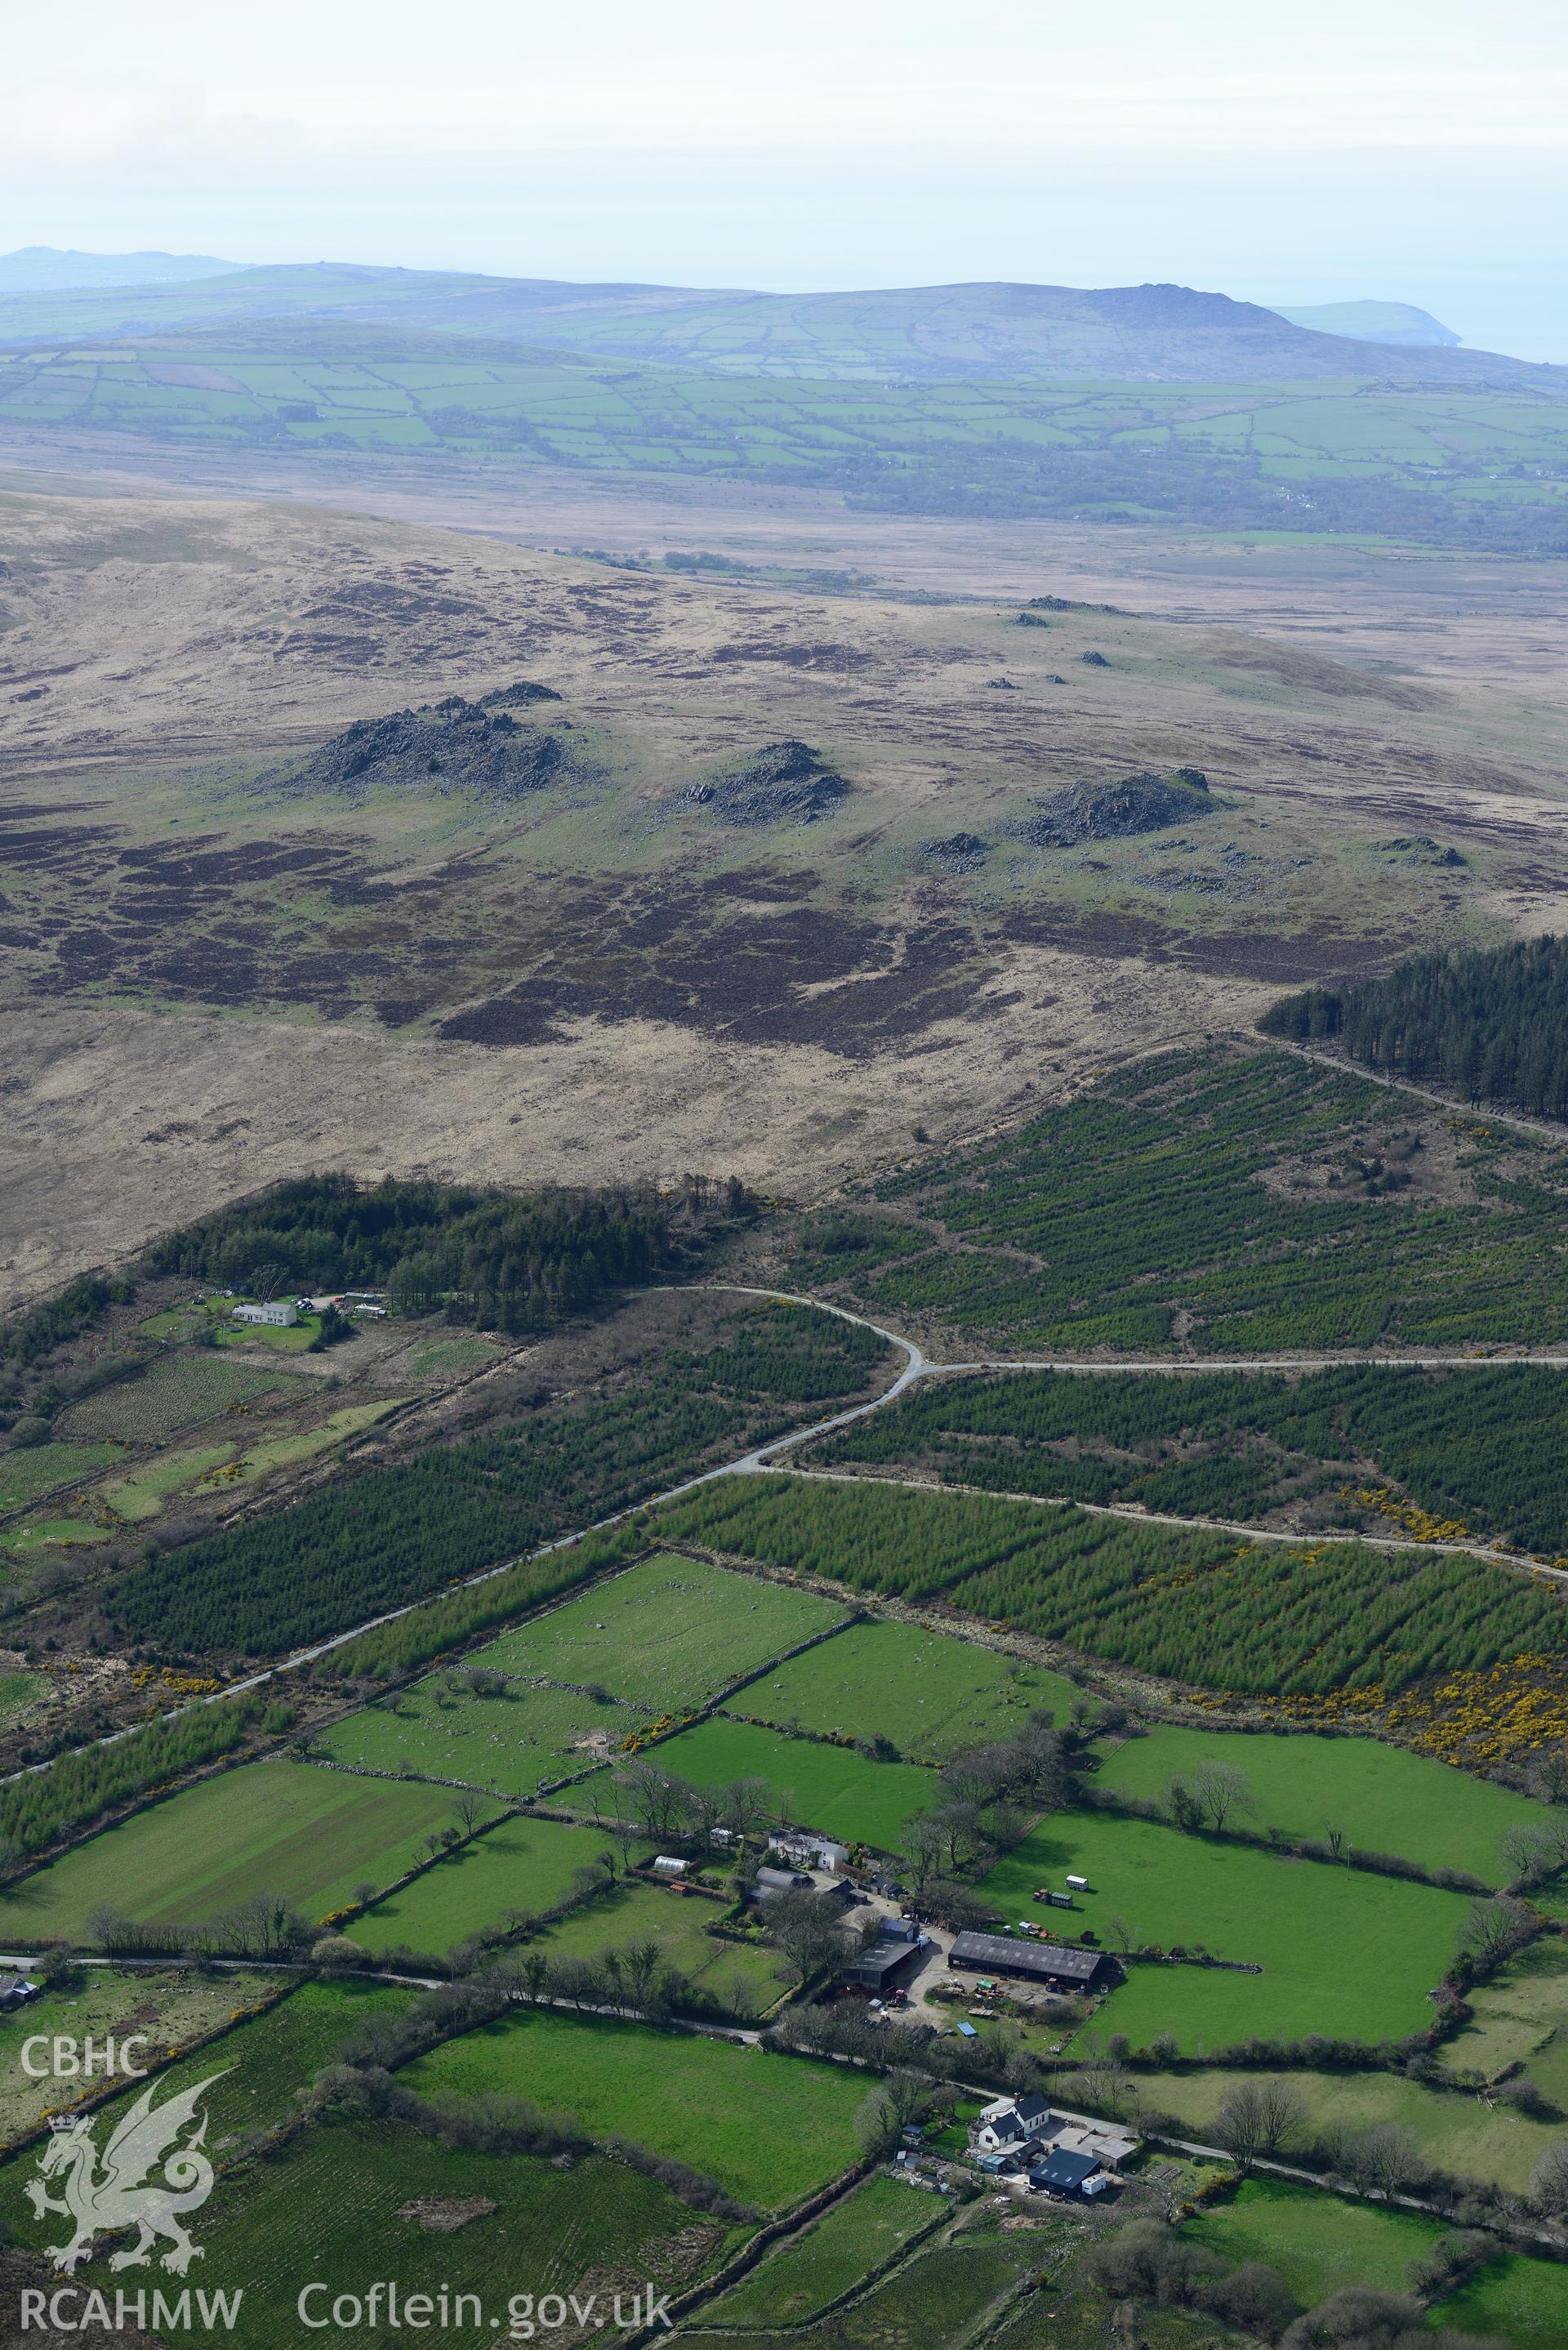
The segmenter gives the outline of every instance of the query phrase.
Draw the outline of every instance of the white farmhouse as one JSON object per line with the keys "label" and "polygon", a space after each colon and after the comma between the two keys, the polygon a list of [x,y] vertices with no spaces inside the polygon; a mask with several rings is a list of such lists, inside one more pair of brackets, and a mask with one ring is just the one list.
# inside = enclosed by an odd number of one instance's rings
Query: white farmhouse
{"label": "white farmhouse", "polygon": [[253,1304],[239,1304],[234,1309],[234,1319],[252,1325],[284,1327],[292,1326],[298,1322],[298,1308],[293,1302],[279,1301],[275,1303]]}

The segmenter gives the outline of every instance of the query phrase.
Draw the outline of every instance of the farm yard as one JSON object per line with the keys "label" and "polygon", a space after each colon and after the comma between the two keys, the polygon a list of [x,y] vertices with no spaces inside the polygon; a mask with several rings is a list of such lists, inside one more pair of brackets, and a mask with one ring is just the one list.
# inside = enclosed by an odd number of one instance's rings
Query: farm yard
{"label": "farm yard", "polygon": [[34,1946],[54,1939],[84,1939],[94,1911],[105,1907],[143,1924],[190,1927],[209,1922],[259,1895],[278,1896],[317,1919],[348,1904],[358,1883],[385,1884],[414,1865],[422,1835],[452,1823],[449,1794],[431,1785],[365,1779],[301,1762],[275,1759],[225,1772],[143,1810],[0,1893],[0,1935]]}
{"label": "farm yard", "polygon": [[982,1895],[1008,1919],[1040,1917],[1031,1901],[1036,1887],[1061,1884],[1068,1870],[1089,1877],[1091,1889],[1075,1897],[1085,1919],[1107,1949],[1116,1950],[1122,1918],[1132,1941],[1256,1965],[1259,1974],[1195,1964],[1135,1963],[1104,2010],[1106,2024],[1141,2048],[1168,2032],[1187,2055],[1212,2052],[1254,2036],[1290,2041],[1313,2033],[1375,2043],[1419,2032],[1431,2018],[1428,1997],[1454,1959],[1469,1903],[1458,1894],[1220,1842],[1140,1819],[1080,1811],[1058,1814],[1034,1830],[981,1879]]}
{"label": "farm yard", "polygon": [[539,2011],[486,2026],[416,2060],[404,2075],[410,2086],[427,2096],[493,2093],[521,2096],[546,2110],[569,2110],[593,2133],[637,2139],[716,2178],[732,2194],[768,2210],[787,2205],[847,2167],[857,2152],[853,2116],[865,2096],[864,2081],[835,2065],[782,2058],[710,2038],[664,2033],[634,2023]]}

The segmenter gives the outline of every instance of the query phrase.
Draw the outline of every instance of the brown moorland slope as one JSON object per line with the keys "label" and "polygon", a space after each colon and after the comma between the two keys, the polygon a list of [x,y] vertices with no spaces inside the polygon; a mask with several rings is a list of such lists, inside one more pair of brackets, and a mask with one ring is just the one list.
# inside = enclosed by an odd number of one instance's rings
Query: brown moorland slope
{"label": "brown moorland slope", "polygon": [[[1314,629],[1312,643],[1143,612],[809,596],[615,569],[410,522],[213,500],[22,494],[4,500],[6,571],[0,578],[0,977],[7,1024],[0,1276],[14,1297],[125,1253],[151,1231],[286,1172],[330,1165],[514,1181],[713,1169],[813,1194],[927,1131],[940,1140],[1017,1114],[1117,1057],[1249,1019],[1279,984],[1381,963],[1410,942],[1545,926],[1568,887],[1552,752],[1555,678],[1530,663],[1455,668],[1452,632],[1395,660]],[[401,765],[343,790],[312,753],[356,723],[453,697],[507,710],[546,784],[506,797]],[[1104,787],[1139,780],[1159,822],[1085,826]],[[772,803],[765,777],[797,773],[800,750],[845,789]],[[497,704],[523,679],[560,699]]]}

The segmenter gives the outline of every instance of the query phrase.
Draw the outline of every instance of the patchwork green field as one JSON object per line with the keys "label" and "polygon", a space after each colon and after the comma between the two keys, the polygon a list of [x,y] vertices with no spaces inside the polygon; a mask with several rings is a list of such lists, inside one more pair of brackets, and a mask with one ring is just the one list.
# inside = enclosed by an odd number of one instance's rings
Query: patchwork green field
{"label": "patchwork green field", "polygon": [[608,1690],[614,1698],[675,1714],[708,1700],[732,1680],[799,1642],[845,1621],[845,1610],[815,1596],[684,1557],[660,1554],[498,1640],[470,1660],[476,1665]]}
{"label": "patchwork green field", "polygon": [[334,1725],[317,1740],[317,1751],[339,1762],[365,1769],[459,1782],[511,1794],[527,1794],[613,1756],[625,1738],[649,1727],[652,1714],[566,1690],[514,1683],[504,1697],[483,1696],[465,1684],[461,1669],[431,1674],[389,1702],[373,1704]]}
{"label": "patchwork green field", "polygon": [[249,1970],[244,1976],[202,1976],[187,1970],[144,1969],[131,1972],[97,1967],[82,1970],[80,1980],[69,1988],[48,1989],[26,2008],[0,2015],[0,2143],[10,2143],[69,2098],[72,2086],[100,2088],[105,2078],[101,2070],[88,2083],[33,2077],[21,2063],[24,2043],[39,2033],[93,2040],[101,2046],[104,2036],[146,2035],[147,2046],[138,2053],[138,2062],[154,2061],[161,2050],[185,2045],[229,2023],[237,2004],[255,2002],[284,1988],[288,1978]]}
{"label": "patchwork green field", "polygon": [[1394,1690],[1433,1672],[1477,1668],[1525,1653],[1552,1655],[1568,1640],[1568,1615],[1555,1593],[1510,1570],[1466,1556],[1376,1549],[1366,1544],[1250,1544],[1233,1534],[1174,1529],[1044,1503],[898,1487],[880,1481],[740,1474],[718,1479],[659,1511],[655,1523],[665,1537],[832,1579],[853,1589],[950,1607],[1167,1678],[1258,1694],[1302,1694],[1376,1686]]}
{"label": "patchwork green field", "polygon": [[1443,1371],[1360,1366],[1290,1378],[1214,1373],[1078,1377],[1050,1372],[926,1381],[889,1408],[804,1450],[805,1466],[915,1467],[944,1482],[1254,1523],[1394,1529],[1374,1495],[1553,1556],[1568,1546],[1568,1518],[1552,1465],[1568,1436],[1568,1383],[1552,1369],[1480,1366]]}
{"label": "patchwork green field", "polygon": [[858,2151],[853,2118],[866,2094],[865,2079],[835,2065],[784,2057],[698,2035],[659,2032],[641,2025],[535,2010],[452,2040],[406,2068],[401,2077],[424,2096],[471,2096],[497,2092],[524,2097],[548,2111],[570,2111],[594,2135],[632,2137],[717,2178],[730,2193],[766,2210],[784,2207],[847,2166]]}
{"label": "patchwork green field", "polygon": [[1004,1736],[1035,1710],[1047,1710],[1064,1724],[1083,1693],[1064,1677],[998,1654],[984,1647],[898,1622],[857,1623],[738,1693],[733,1710],[764,1720],[866,1740],[881,1734],[916,1761],[940,1761],[962,1749]]}
{"label": "patchwork green field", "polygon": [[93,1911],[104,1904],[141,1922],[174,1926],[204,1925],[261,1892],[286,1898],[315,1918],[348,1904],[360,1881],[385,1884],[414,1864],[424,1834],[453,1824],[449,1794],[431,1785],[377,1781],[277,1758],[224,1772],[130,1817],[0,1894],[0,1934],[26,1944],[83,1937]]}
{"label": "patchwork green field", "polygon": [[[665,315],[608,326],[576,310],[551,332],[586,348],[523,353],[428,330],[453,326],[450,299],[420,303],[400,286],[372,324],[358,291],[348,291],[352,319],[277,318],[247,324],[243,300],[227,309],[140,291],[133,338],[102,349],[104,336],[125,332],[126,305],[82,296],[7,303],[5,331],[25,340],[0,361],[0,415],[28,427],[145,432],[211,448],[353,449],[390,459],[436,453],[532,469],[543,463],[831,487],[898,510],[1150,518],[1276,532],[1387,532],[1398,539],[1537,549],[1556,544],[1565,432],[1559,406],[1528,387],[1372,388],[1364,350],[1352,348],[1342,377],[1305,382],[1104,382],[1105,354],[1047,367],[1004,341],[988,380],[971,378],[975,343],[961,336],[958,380],[944,381],[920,332],[811,327],[776,303],[769,325],[753,324],[741,351],[731,319],[701,312],[684,330]],[[542,322],[534,309],[502,317],[506,338],[536,341]],[[493,336],[483,307],[467,332]],[[26,321],[81,319],[76,332]]]}
{"label": "patchwork green field", "polygon": [[[1069,1811],[1038,1827],[981,1879],[981,1892],[1010,1919],[1041,1918],[1030,1897],[1041,1886],[1061,1886],[1067,1870],[1088,1876],[1091,1890],[1075,1897],[1084,1922],[1114,1951],[1123,1919],[1134,1943],[1199,1951],[1262,1967],[1258,1975],[1191,1965],[1135,1964],[1103,2012],[1104,2023],[1141,2048],[1169,2031],[1187,2054],[1211,2052],[1256,2035],[1286,2040],[1314,2033],[1374,2043],[1421,2031],[1431,2018],[1428,1998],[1454,1956],[1469,1903],[1457,1894],[1218,1842],[1138,1819]],[[1355,1969],[1345,1967],[1346,1950],[1356,1953]]]}
{"label": "patchwork green field", "polygon": [[760,2266],[702,2314],[704,2324],[748,2329],[809,2323],[824,2306],[859,2284],[867,2274],[950,2216],[946,2206],[879,2175],[867,2178],[806,2230],[762,2262]]}
{"label": "patchwork green field", "polygon": [[1170,1778],[1194,1773],[1210,1761],[1244,1773],[1250,1796],[1236,1811],[1236,1825],[1256,1831],[1278,1828],[1286,1837],[1322,1837],[1332,1822],[1360,1849],[1397,1853],[1428,1868],[1460,1868],[1501,1887],[1516,1873],[1500,1856],[1499,1841],[1509,1829],[1538,1825],[1552,1817],[1548,1807],[1441,1762],[1370,1739],[1219,1732],[1161,1725],[1109,1750],[1096,1785],[1154,1802],[1162,1799]]}
{"label": "patchwork green field", "polygon": [[1436,2314],[1440,2323],[1483,2338],[1499,2335],[1516,2350],[1558,2350],[1568,2335],[1568,2267],[1517,2254],[1506,2254],[1439,2304]]}
{"label": "patchwork green field", "polygon": [[1568,2112],[1568,1947],[1559,1937],[1544,1938],[1519,1953],[1492,1979],[1473,1988],[1467,1997],[1474,2016],[1443,2049],[1443,2062],[1455,2073],[1478,2072],[1493,2080],[1518,2064],[1554,2106]]}
{"label": "patchwork green field", "polygon": [[346,1929],[354,1941],[375,1954],[396,1945],[441,1954],[476,1931],[498,1925],[509,1912],[539,1914],[566,1898],[574,1872],[610,1847],[609,1836],[595,1828],[513,1817],[505,1819],[367,1910]]}
{"label": "patchwork green field", "polygon": [[756,1777],[768,1782],[779,1822],[793,1822],[851,1843],[862,1840],[888,1852],[898,1849],[904,1823],[941,1799],[934,1775],[916,1766],[892,1762],[874,1762],[851,1750],[786,1736],[721,1717],[700,1722],[654,1749],[661,1766],[701,1787],[722,1787],[739,1778]]}

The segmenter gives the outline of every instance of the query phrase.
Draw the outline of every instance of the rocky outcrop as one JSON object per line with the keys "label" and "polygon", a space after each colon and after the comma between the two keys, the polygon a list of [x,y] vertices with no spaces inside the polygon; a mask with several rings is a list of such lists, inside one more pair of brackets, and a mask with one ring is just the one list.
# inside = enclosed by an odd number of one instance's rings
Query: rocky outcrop
{"label": "rocky outcrop", "polygon": [[1109,785],[1079,785],[1037,799],[1033,812],[1012,827],[1016,836],[1037,847],[1073,847],[1084,841],[1121,837],[1153,831],[1206,816],[1214,805],[1203,771],[1184,766],[1168,776],[1144,771]]}
{"label": "rocky outcrop", "polygon": [[725,821],[738,827],[756,827],[783,821],[813,822],[828,814],[851,793],[852,786],[804,742],[792,738],[764,746],[745,762],[736,764],[691,785],[684,795],[689,802],[707,808]]}

